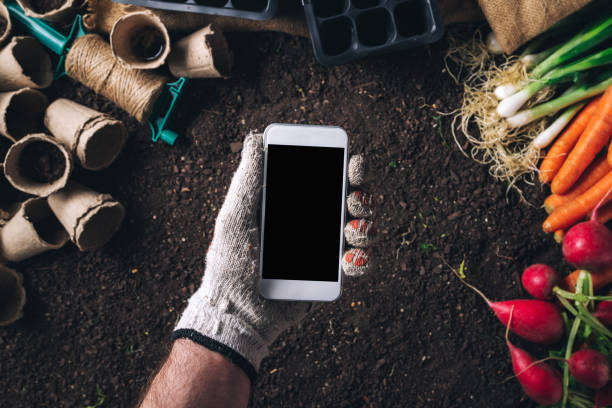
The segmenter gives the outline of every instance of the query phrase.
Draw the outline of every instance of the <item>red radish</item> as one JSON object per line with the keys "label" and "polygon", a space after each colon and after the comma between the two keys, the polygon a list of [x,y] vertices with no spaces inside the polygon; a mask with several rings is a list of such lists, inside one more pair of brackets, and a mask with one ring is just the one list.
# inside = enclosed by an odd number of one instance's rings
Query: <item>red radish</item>
{"label": "red radish", "polygon": [[[503,325],[509,327],[510,330],[519,336],[534,343],[545,344],[553,344],[560,340],[564,333],[563,322],[559,308],[553,303],[541,300],[522,299],[496,302],[491,302],[480,290],[461,279],[462,282],[481,296],[492,310]],[[509,323],[511,312],[513,310],[513,320]]]}
{"label": "red radish", "polygon": [[[546,405],[555,405],[561,400],[563,392],[562,378],[559,372],[544,362],[536,362],[535,358],[526,351],[512,345],[508,339],[508,332],[511,325],[506,325],[506,342],[511,355],[513,370],[525,393],[533,400],[539,404]],[[512,322],[514,313],[511,308],[509,320]]]}
{"label": "red radish", "polygon": [[594,220],[578,223],[571,228],[564,237],[562,249],[565,259],[571,264],[577,268],[596,272],[611,266],[612,264],[612,232],[602,224]]}
{"label": "red radish", "polygon": [[514,371],[525,393],[533,400],[539,404],[546,405],[552,405],[556,404],[561,400],[563,389],[561,377],[560,373],[547,364],[542,362],[531,365],[535,360],[533,356],[524,350],[514,346],[509,342],[507,342],[510,352]]}
{"label": "red radish", "polygon": [[606,386],[598,390],[595,394],[594,404],[594,408],[602,408],[612,406],[612,382],[609,382]]}
{"label": "red radish", "polygon": [[592,212],[590,220],[575,225],[568,230],[563,240],[562,250],[565,258],[568,262],[577,268],[582,269],[586,269],[594,273],[612,266],[612,232],[604,225],[597,221],[597,213],[599,208],[605,201],[612,190],[605,195],[595,207]]}
{"label": "red radish", "polygon": [[559,284],[560,278],[557,272],[552,267],[542,264],[534,264],[525,269],[522,276],[522,284],[526,291],[534,297],[541,300],[550,299],[552,296],[552,289]]}
{"label": "red radish", "polygon": [[597,304],[596,310],[593,314],[601,323],[609,327],[612,327],[612,301],[602,301]]}
{"label": "red radish", "polygon": [[574,352],[569,360],[569,369],[572,376],[579,382],[590,388],[597,389],[604,387],[608,382],[610,378],[610,364],[606,356],[596,350],[590,349],[584,349]]}
{"label": "red radish", "polygon": [[552,303],[540,300],[534,300],[520,299],[500,302],[488,302],[489,307],[493,310],[502,324],[508,325],[511,309],[514,308],[514,318],[510,325],[510,330],[521,337],[532,342],[542,344],[553,344],[560,340],[564,333],[563,325],[563,321],[558,307]]}

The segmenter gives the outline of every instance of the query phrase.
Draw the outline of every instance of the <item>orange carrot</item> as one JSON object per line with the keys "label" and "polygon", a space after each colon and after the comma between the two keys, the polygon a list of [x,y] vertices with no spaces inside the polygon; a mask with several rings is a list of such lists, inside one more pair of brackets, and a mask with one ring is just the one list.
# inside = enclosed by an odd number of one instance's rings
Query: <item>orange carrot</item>
{"label": "orange carrot", "polygon": [[612,166],[608,162],[605,156],[601,155],[596,158],[578,180],[571,190],[566,193],[561,195],[557,194],[552,194],[548,197],[546,199],[544,203],[545,210],[550,214],[555,209],[574,199],[586,191],[612,170]]}
{"label": "orange carrot", "polygon": [[551,184],[551,189],[553,193],[562,194],[568,191],[596,156],[608,143],[612,135],[612,86],[609,86],[600,101],[596,110],[584,131]]}
{"label": "orange carrot", "polygon": [[561,229],[554,232],[554,239],[557,243],[561,244],[565,235],[566,231],[562,229]]}
{"label": "orange carrot", "polygon": [[561,229],[566,229],[584,217],[603,199],[602,205],[612,200],[612,194],[607,194],[612,188],[612,172],[610,172],[594,185],[582,194],[571,201],[554,210],[544,222],[543,227],[544,232],[549,233]]}
{"label": "orange carrot", "polygon": [[539,174],[539,180],[543,183],[547,183],[553,180],[553,179],[563,164],[567,155],[572,149],[593,115],[597,111],[597,107],[601,97],[597,97],[590,102],[576,117],[558,138],[554,144],[549,150],[547,155],[540,165]]}
{"label": "orange carrot", "polygon": [[[612,268],[608,268],[608,269],[600,271],[596,273],[591,273],[593,284],[593,289],[595,293],[612,282]],[[565,277],[561,286],[565,289],[574,292],[576,283],[580,273],[580,270],[576,270]]]}

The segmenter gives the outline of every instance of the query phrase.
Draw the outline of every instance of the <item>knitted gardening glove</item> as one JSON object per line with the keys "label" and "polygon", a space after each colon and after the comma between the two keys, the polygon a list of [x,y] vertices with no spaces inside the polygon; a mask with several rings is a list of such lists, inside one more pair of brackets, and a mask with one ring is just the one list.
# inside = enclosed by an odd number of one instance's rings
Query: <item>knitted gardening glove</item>
{"label": "knitted gardening glove", "polygon": [[[268,347],[280,333],[302,319],[311,308],[312,303],[267,300],[259,296],[258,287],[258,244],[259,236],[256,219],[262,184],[263,152],[262,134],[250,134],[244,141],[241,162],[235,174],[217,219],[213,239],[206,258],[206,268],[201,286],[191,298],[173,333],[173,338],[187,338],[224,355],[235,364],[243,369],[253,382],[262,359],[268,354]],[[357,274],[365,271],[367,265],[360,261]],[[364,243],[362,238],[358,244]]]}

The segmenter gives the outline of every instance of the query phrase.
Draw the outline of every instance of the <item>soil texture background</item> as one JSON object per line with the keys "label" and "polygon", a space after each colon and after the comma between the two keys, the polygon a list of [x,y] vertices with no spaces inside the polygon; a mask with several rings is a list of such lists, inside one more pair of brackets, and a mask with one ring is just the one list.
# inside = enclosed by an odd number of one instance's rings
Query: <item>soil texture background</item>
{"label": "soil texture background", "polygon": [[[170,334],[188,299],[200,283],[216,217],[240,158],[239,143],[252,128],[261,131],[272,122],[344,126],[349,135],[351,153],[365,153],[377,177],[371,189],[380,200],[377,212],[380,235],[374,271],[367,277],[345,280],[343,296],[337,302],[323,305],[303,322],[280,337],[263,363],[251,401],[253,407],[502,407],[531,406],[515,380],[503,382],[512,372],[503,329],[481,298],[463,286],[444,263],[456,267],[465,259],[467,278],[494,300],[527,297],[520,287],[519,273],[533,262],[547,262],[569,272],[567,265],[560,265],[561,249],[539,229],[545,216],[543,210],[526,205],[489,176],[486,168],[466,159],[450,135],[451,118],[437,112],[450,112],[460,105],[462,88],[446,73],[443,56],[448,45],[445,40],[427,47],[332,68],[321,67],[315,60],[309,40],[271,33],[226,35],[235,56],[235,68],[230,80],[192,80],[173,126],[181,135],[176,147],[151,143],[148,127],[140,125],[108,101],[64,76],[45,92],[51,99],[66,97],[124,120],[131,134],[124,152],[109,169],[97,173],[76,169],[74,178],[97,191],[109,193],[126,206],[126,219],[119,233],[101,250],[82,253],[72,244],[13,266],[24,275],[28,298],[24,318],[0,331],[0,407],[87,407],[99,401],[98,390],[105,395],[102,407],[133,407],[170,348]],[[526,192],[532,203],[541,203],[545,195],[537,185]],[[295,225],[308,224],[308,214],[295,214]],[[542,357],[542,351],[522,344]]]}

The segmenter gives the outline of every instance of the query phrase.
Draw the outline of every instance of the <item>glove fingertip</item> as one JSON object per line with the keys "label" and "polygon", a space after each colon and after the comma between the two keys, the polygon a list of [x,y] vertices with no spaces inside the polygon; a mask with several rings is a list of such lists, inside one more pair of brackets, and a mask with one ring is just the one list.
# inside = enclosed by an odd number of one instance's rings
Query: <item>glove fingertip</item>
{"label": "glove fingertip", "polygon": [[373,214],[376,204],[375,200],[372,194],[361,192],[363,191],[356,190],[349,194],[346,201],[349,214],[353,217],[358,218],[371,218]]}
{"label": "glove fingertip", "polygon": [[353,219],[347,223],[344,229],[344,233],[347,243],[352,246],[360,248],[365,248],[371,246],[375,241],[377,237],[377,230],[372,221],[365,219]]}
{"label": "glove fingertip", "polygon": [[368,168],[367,163],[363,155],[354,155],[349,159],[348,174],[348,179],[350,184],[354,186],[360,186],[364,184],[368,181]]}
{"label": "glove fingertip", "polygon": [[345,252],[342,258],[342,266],[344,273],[348,276],[362,276],[369,272],[371,263],[370,261],[371,253],[369,249],[356,248],[352,248]]}

